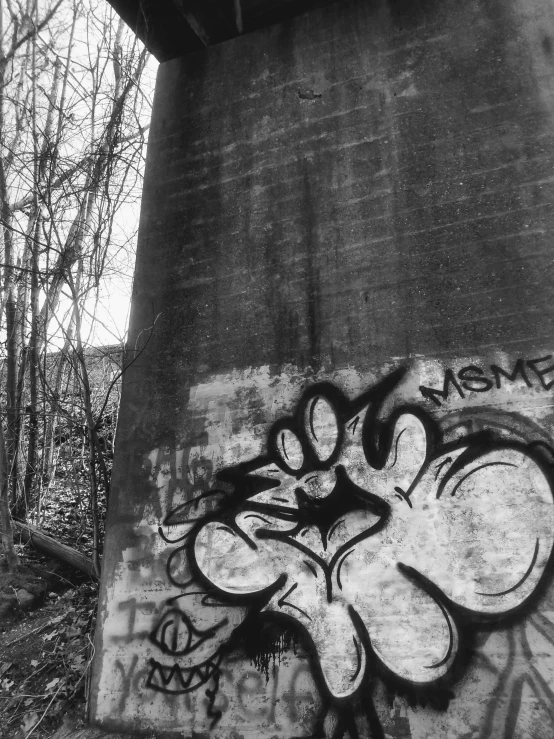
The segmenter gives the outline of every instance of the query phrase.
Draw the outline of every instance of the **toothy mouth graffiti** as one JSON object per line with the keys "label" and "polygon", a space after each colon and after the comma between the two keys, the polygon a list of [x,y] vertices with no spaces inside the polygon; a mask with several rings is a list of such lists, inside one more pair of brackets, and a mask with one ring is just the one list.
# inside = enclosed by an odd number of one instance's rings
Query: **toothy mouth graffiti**
{"label": "toothy mouth graffiti", "polygon": [[216,653],[211,659],[204,663],[187,669],[175,664],[171,666],[164,666],[155,660],[151,660],[151,669],[147,679],[146,686],[161,692],[176,694],[188,693],[197,689],[209,681],[212,676],[217,672],[222,657],[220,653]]}
{"label": "toothy mouth graffiti", "polygon": [[376,670],[417,685],[431,684],[449,673],[459,652],[458,614],[466,619],[494,621],[520,607],[534,593],[551,555],[554,539],[554,507],[548,470],[530,447],[485,433],[467,437],[453,444],[441,444],[437,426],[417,407],[399,409],[384,423],[378,417],[382,401],[402,376],[398,371],[352,402],[331,384],[317,384],[304,394],[293,416],[278,421],[269,432],[267,455],[220,472],[219,479],[234,485],[234,492],[211,491],[175,510],[165,523],[179,534],[180,544],[169,561],[169,576],[178,561],[190,560],[194,581],[199,582],[219,601],[262,613],[277,612],[295,622],[310,639],[326,692],[342,705],[362,688],[368,675]]}

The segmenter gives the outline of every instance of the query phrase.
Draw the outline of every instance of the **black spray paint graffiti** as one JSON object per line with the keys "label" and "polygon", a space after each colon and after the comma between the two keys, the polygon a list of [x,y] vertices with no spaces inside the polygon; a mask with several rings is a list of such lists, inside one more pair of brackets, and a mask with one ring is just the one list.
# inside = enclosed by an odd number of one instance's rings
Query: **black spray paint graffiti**
{"label": "black spray paint graffiti", "polygon": [[460,657],[465,623],[494,622],[520,609],[535,591],[550,559],[554,538],[554,508],[549,469],[537,448],[482,432],[451,443],[442,443],[438,428],[428,415],[413,407],[398,408],[386,422],[378,420],[383,401],[405,373],[399,369],[352,402],[334,386],[322,382],[305,392],[294,415],[276,422],[269,434],[267,454],[219,473],[218,478],[230,492],[214,489],[175,509],[167,518],[161,535],[178,545],[168,561],[168,577],[183,589],[187,613],[195,613],[196,625],[173,602],[152,635],[154,643],[177,662],[169,668],[153,661],[147,685],[162,691],[187,692],[211,681],[210,695],[215,696],[219,663],[224,650],[247,632],[238,626],[257,613],[295,626],[310,646],[321,686],[336,719],[331,736],[356,735],[360,712],[373,737],[384,736],[370,697],[373,674],[416,689],[444,686]]}
{"label": "black spray paint graffiti", "polygon": [[468,392],[486,393],[494,388],[499,389],[504,385],[508,385],[517,381],[524,383],[528,388],[539,387],[548,391],[554,386],[554,380],[549,375],[554,372],[554,366],[551,362],[554,356],[550,354],[542,357],[528,360],[519,357],[516,361],[510,371],[492,363],[489,368],[489,375],[480,367],[473,365],[464,366],[456,373],[450,368],[445,371],[442,389],[421,385],[419,389],[423,397],[431,400],[435,405],[440,406],[448,400],[451,393],[455,397],[464,399]]}

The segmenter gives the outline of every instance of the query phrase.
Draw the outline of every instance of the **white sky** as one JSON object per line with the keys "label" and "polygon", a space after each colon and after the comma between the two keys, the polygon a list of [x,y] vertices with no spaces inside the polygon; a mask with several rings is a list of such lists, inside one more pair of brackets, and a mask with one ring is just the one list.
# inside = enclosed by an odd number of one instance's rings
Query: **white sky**
{"label": "white sky", "polygon": [[[140,195],[137,200],[126,205],[119,211],[117,225],[122,240],[134,232],[132,243],[132,254],[122,254],[119,259],[115,259],[114,268],[120,275],[115,274],[106,278],[100,292],[96,315],[98,320],[95,324],[93,332],[89,334],[88,343],[97,346],[101,346],[116,343],[125,339],[129,319],[136,249],[136,241],[140,212]],[[158,63],[154,57],[150,55],[143,79],[143,91],[153,100],[154,84]]]}
{"label": "white sky", "polygon": [[[95,307],[93,299],[86,304],[83,319],[83,339],[89,344],[98,346],[117,343],[125,339],[129,315],[138,225],[140,213],[140,198],[143,180],[139,178],[131,201],[123,205],[118,211],[112,234],[109,260],[97,298],[98,302]],[[158,64],[154,57],[150,56],[140,86],[142,108],[138,111],[140,123],[144,126],[149,124],[156,72]],[[91,38],[96,30],[81,23],[77,28],[74,40],[74,58],[79,62],[80,56],[86,59]],[[52,331],[52,345],[60,347],[64,344],[62,332],[55,330],[56,319],[62,321],[70,309],[70,299],[66,297],[61,299],[59,308],[50,327]],[[86,71],[79,77],[79,63],[73,81],[75,106],[71,108],[72,100],[68,100],[69,108],[77,118],[83,105],[80,100],[81,91],[88,81]],[[77,139],[75,153],[70,148],[65,156],[79,159],[86,150]],[[87,319],[86,310],[92,314],[96,311],[97,321],[91,327],[91,321]],[[85,0],[85,4],[95,7],[95,0]],[[123,41],[124,54],[128,47]],[[84,130],[83,137],[87,136],[88,131]],[[68,146],[73,146],[71,138]],[[131,38],[131,32],[126,28]]]}

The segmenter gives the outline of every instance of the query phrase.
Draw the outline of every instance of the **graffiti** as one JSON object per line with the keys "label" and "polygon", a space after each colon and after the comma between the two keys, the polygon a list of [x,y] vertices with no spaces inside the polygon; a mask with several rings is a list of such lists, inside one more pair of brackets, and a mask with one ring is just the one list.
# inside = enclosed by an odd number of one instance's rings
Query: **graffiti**
{"label": "graffiti", "polygon": [[[487,376],[483,369],[475,365],[469,365],[462,368],[456,373],[450,368],[445,371],[442,389],[434,388],[423,385],[419,387],[421,394],[439,407],[448,399],[451,391],[455,391],[460,398],[464,399],[467,392],[487,393],[494,388],[499,389],[503,384],[510,383],[520,380],[529,388],[538,386],[545,390],[550,390],[554,385],[554,379],[548,379],[547,375],[554,371],[554,364],[549,364],[554,356],[550,354],[543,357],[527,360],[521,358],[517,359],[510,371],[492,363],[489,368],[491,377]],[[544,366],[545,362],[548,366]]]}
{"label": "graffiti", "polygon": [[232,632],[237,626],[237,618],[221,617],[221,613],[211,606],[206,592],[190,592],[188,606],[190,613],[197,614],[206,626],[202,629],[196,626],[187,613],[170,603],[170,608],[163,613],[150,637],[152,642],[161,652],[177,661],[169,665],[165,665],[157,660],[151,659],[151,668],[147,681],[147,686],[166,693],[187,693],[193,691],[213,680],[217,683],[221,658],[220,646],[229,641]]}
{"label": "graffiti", "polygon": [[[546,680],[542,676],[535,663],[535,658],[530,648],[527,633],[528,629],[535,629],[544,635],[546,630],[547,634],[546,638],[552,645],[553,624],[541,614],[533,614],[528,620],[528,624],[520,624],[515,628],[507,632],[506,637],[508,642],[506,652],[508,657],[505,667],[500,672],[495,693],[489,706],[479,737],[483,739],[492,736],[514,737],[521,708],[523,690],[527,687],[532,693],[536,703],[536,714],[540,708],[547,717],[551,713],[554,702],[554,695]],[[549,731],[537,731],[533,736],[548,735]]]}
{"label": "graffiti", "polygon": [[[229,656],[219,670],[217,680],[206,681],[204,690],[187,692],[159,691],[152,693],[148,680],[148,666],[142,667],[138,653],[127,653],[125,658],[114,662],[114,673],[117,696],[113,712],[121,714],[132,705],[133,697],[142,702],[151,702],[154,694],[157,698],[158,711],[168,707],[175,712],[182,708],[189,713],[199,706],[207,717],[206,729],[217,718],[228,716],[231,723],[237,721],[257,721],[269,726],[285,728],[297,726],[305,719],[309,726],[316,721],[321,705],[308,663],[303,661],[293,667],[288,664],[277,665],[272,669],[268,679],[252,667],[244,666],[244,655]],[[195,704],[195,695],[200,697]]]}
{"label": "graffiti", "polygon": [[150,633],[143,630],[137,630],[135,626],[137,618],[137,614],[141,612],[151,614],[156,610],[156,602],[138,603],[136,598],[131,598],[118,604],[118,609],[126,614],[127,624],[126,633],[112,636],[112,641],[119,642],[129,643],[136,639],[146,636]]}
{"label": "graffiti", "polygon": [[[168,666],[152,660],[147,686],[166,693],[188,693],[206,685],[211,710],[215,703],[223,656],[249,637],[247,625],[255,617],[269,619],[297,631],[309,646],[323,695],[327,695],[325,725],[333,724],[332,736],[355,735],[362,720],[374,736],[384,735],[370,697],[375,674],[403,688],[442,691],[462,658],[466,624],[502,623],[502,618],[518,612],[534,593],[548,565],[554,541],[554,510],[549,464],[543,460],[540,447],[484,430],[453,441],[443,441],[438,425],[417,406],[397,408],[386,421],[381,418],[383,403],[404,376],[400,369],[352,401],[330,383],[319,383],[305,391],[293,415],[276,422],[269,431],[266,454],[219,472],[217,489],[205,491],[170,511],[159,531],[165,542],[177,545],[167,560],[167,578],[184,592],[172,600],[152,632],[150,641],[174,663]],[[470,367],[457,373],[462,382],[470,382]],[[517,362],[512,374],[523,373],[523,363]]]}
{"label": "graffiti", "polygon": [[144,682],[147,672],[145,668],[137,669],[139,662],[138,654],[134,654],[129,665],[125,666],[120,660],[116,660],[114,664],[115,670],[121,676],[121,689],[118,707],[118,710],[121,714],[125,708],[127,700],[132,691],[136,691]]}
{"label": "graffiti", "polygon": [[[218,623],[202,631],[195,627],[186,613],[177,608],[166,611],[151,637],[154,644],[163,652],[180,659],[181,663],[168,668],[153,660],[151,672],[148,679],[148,685],[164,692],[177,693],[186,693],[196,689],[209,681],[213,676],[216,680],[221,655],[212,647],[217,631],[228,624],[228,619],[224,618]],[[188,657],[188,666],[184,668],[182,661]]]}

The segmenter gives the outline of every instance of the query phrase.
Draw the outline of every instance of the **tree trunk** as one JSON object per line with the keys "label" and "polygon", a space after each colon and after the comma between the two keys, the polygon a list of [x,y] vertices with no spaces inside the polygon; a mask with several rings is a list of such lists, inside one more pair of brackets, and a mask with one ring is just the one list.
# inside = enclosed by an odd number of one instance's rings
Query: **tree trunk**
{"label": "tree trunk", "polygon": [[[56,471],[55,438],[59,415],[59,408],[68,354],[70,350],[73,336],[73,320],[68,328],[63,347],[59,354],[59,359],[54,386],[49,389],[50,398],[49,402],[50,410],[46,422],[43,443],[43,452],[41,478],[46,481],[46,492],[47,494]],[[41,500],[38,499],[36,509],[36,521],[40,521],[41,509]],[[46,378],[46,366],[42,373]]]}
{"label": "tree trunk", "polygon": [[96,471],[96,459],[98,454],[96,430],[92,407],[90,385],[82,341],[81,315],[80,311],[78,282],[76,286],[73,282],[69,273],[73,302],[73,310],[76,344],[76,357],[79,363],[79,376],[82,396],[86,419],[86,425],[89,448],[89,461],[90,499],[92,522],[93,548],[93,564],[96,577],[100,577],[100,560],[99,556],[100,538],[100,533],[98,509],[98,483]]}
{"label": "tree trunk", "polygon": [[54,558],[59,560],[91,576],[96,578],[95,569],[92,561],[84,555],[72,548],[58,541],[30,525],[16,520],[14,520],[13,525],[24,543],[30,542],[35,548]]}
{"label": "tree trunk", "polygon": [[9,506],[9,489],[8,462],[6,454],[6,448],[2,424],[0,422],[0,527],[0,531],[2,546],[7,562],[8,572],[13,572],[19,563],[19,559],[14,546],[12,521]]}
{"label": "tree trunk", "polygon": [[[38,239],[35,238],[32,251],[31,296],[31,334],[29,344],[29,388],[30,396],[27,459],[24,487],[24,499],[27,507],[31,500],[31,493],[36,475],[36,467],[38,428],[38,365],[39,361],[38,344],[39,285],[38,280]],[[37,227],[36,232],[38,237],[38,229],[40,218],[37,218]]]}

